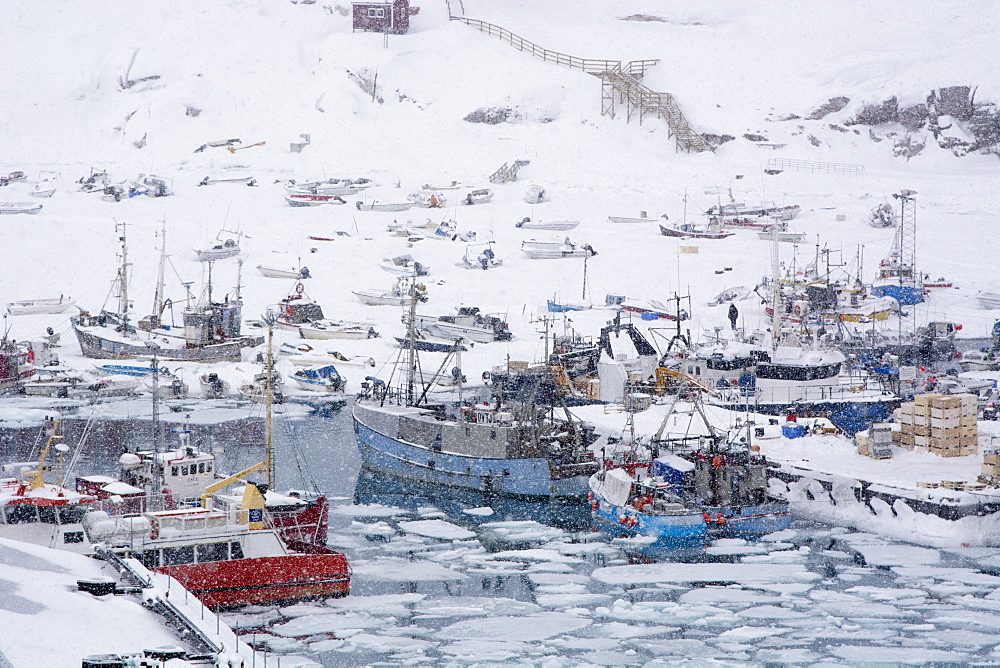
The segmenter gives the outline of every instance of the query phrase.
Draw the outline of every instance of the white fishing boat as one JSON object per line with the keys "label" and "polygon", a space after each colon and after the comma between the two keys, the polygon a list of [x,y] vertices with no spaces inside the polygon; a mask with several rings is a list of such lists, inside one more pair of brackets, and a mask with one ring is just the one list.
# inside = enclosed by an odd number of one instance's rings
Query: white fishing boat
{"label": "white fishing boat", "polygon": [[549,241],[530,239],[522,242],[521,250],[529,259],[549,259],[583,257],[592,257],[598,253],[588,244],[575,244],[568,237],[562,241],[555,240]]}
{"label": "white fishing boat", "polygon": [[981,308],[993,310],[1000,309],[1000,293],[986,292],[979,292],[976,296],[978,302]]}
{"label": "white fishing boat", "polygon": [[292,380],[303,390],[315,392],[336,393],[343,392],[346,386],[346,380],[339,373],[333,364],[325,364],[297,370],[291,375]]}
{"label": "white fishing boat", "polygon": [[203,398],[208,399],[220,399],[228,396],[230,389],[230,383],[214,372],[200,375],[200,384]]}
{"label": "white fishing boat", "polygon": [[492,246],[493,242],[489,242],[485,244],[470,244],[466,246],[465,253],[461,262],[455,264],[456,266],[467,269],[486,270],[499,267],[503,265],[503,259],[497,258]]}
{"label": "white fishing boat", "polygon": [[40,172],[38,180],[32,190],[32,196],[40,198],[47,198],[52,197],[56,190],[56,183],[58,179],[58,173],[53,171],[46,171],[44,170]]}
{"label": "white fishing boat", "polygon": [[487,203],[491,201],[494,195],[493,191],[487,188],[470,190],[460,201],[466,205],[473,205]]}
{"label": "white fishing boat", "polygon": [[776,239],[778,242],[791,243],[802,243],[805,239],[807,233],[799,232],[779,231],[776,227],[771,231],[765,230],[757,232],[758,237],[763,240],[771,241]]}
{"label": "white fishing boat", "polygon": [[262,276],[270,278],[274,278],[300,280],[311,278],[311,275],[307,267],[302,267],[298,269],[290,269],[288,270],[258,265],[257,269]]}
{"label": "white fishing boat", "polygon": [[297,182],[293,180],[289,180],[284,187],[286,194],[291,196],[302,195],[312,195],[332,197],[352,195],[371,187],[372,183],[369,179],[361,178],[357,179],[330,179],[323,181]]}
{"label": "white fishing boat", "polygon": [[453,343],[459,339],[484,343],[509,340],[513,337],[502,314],[481,314],[479,307],[469,307],[459,306],[455,315],[439,316],[430,316],[416,315],[415,329],[443,339],[448,339]]}
{"label": "white fishing boat", "polygon": [[548,201],[548,194],[543,186],[536,184],[531,184],[526,188],[524,198],[525,201],[530,204],[535,204]]}
{"label": "white fishing boat", "polygon": [[608,222],[616,224],[633,224],[651,222],[657,219],[647,217],[645,211],[641,211],[639,217],[615,216],[608,216]]}
{"label": "white fishing boat", "polygon": [[410,255],[406,254],[392,258],[385,258],[378,264],[382,270],[395,275],[407,277],[425,276],[429,274],[429,268],[421,263],[416,261]]}
{"label": "white fishing boat", "polygon": [[6,305],[7,312],[11,315],[52,314],[56,314],[64,312],[76,304],[74,299],[61,295],[56,298],[46,298],[27,300],[8,302]]}
{"label": "white fishing boat", "polygon": [[[199,261],[212,261],[234,257],[240,254],[240,240],[242,236],[242,232],[230,232],[226,230],[222,230],[208,248],[195,250]],[[223,232],[230,236],[223,238]]]}
{"label": "white fishing boat", "polygon": [[0,202],[0,214],[16,214],[20,213],[33,214],[37,214],[42,208],[42,204],[37,202],[9,201]]}
{"label": "white fishing boat", "polygon": [[515,227],[527,229],[537,229],[555,231],[565,231],[573,229],[579,225],[579,221],[573,220],[535,221],[528,217],[524,217],[520,222],[515,223]]}
{"label": "white fishing boat", "polygon": [[356,201],[356,208],[360,211],[391,212],[398,212],[405,211],[416,205],[413,201],[403,202],[380,202],[376,200],[371,202]]}
{"label": "white fishing boat", "polygon": [[289,331],[299,331],[302,326],[313,321],[324,319],[323,309],[320,305],[305,294],[304,287],[301,282],[297,282],[287,296],[278,303],[267,306],[263,320],[277,328]]}
{"label": "white fishing boat", "polygon": [[285,197],[286,202],[291,206],[298,207],[304,207],[317,206],[325,204],[332,204],[339,205],[346,204],[346,200],[337,195],[326,195],[303,193],[297,194],[287,194]]}
{"label": "white fishing boat", "polygon": [[307,339],[329,340],[334,339],[363,339],[379,337],[379,335],[369,323],[338,321],[324,319],[309,322],[299,326],[300,337]]}
{"label": "white fishing boat", "polygon": [[409,277],[401,276],[396,279],[395,285],[391,288],[386,290],[353,290],[352,292],[363,304],[376,306],[381,305],[404,306],[409,300],[411,282]]}

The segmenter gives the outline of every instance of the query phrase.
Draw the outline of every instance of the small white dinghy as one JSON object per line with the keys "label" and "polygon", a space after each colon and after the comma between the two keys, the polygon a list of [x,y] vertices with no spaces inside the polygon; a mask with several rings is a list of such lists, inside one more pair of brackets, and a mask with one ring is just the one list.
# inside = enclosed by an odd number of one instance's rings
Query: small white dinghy
{"label": "small white dinghy", "polygon": [[17,214],[19,213],[34,214],[38,213],[42,208],[42,204],[37,202],[5,201],[7,202],[0,202],[0,214]]}
{"label": "small white dinghy", "polygon": [[325,320],[318,320],[302,325],[299,329],[301,338],[326,340],[335,339],[364,339],[378,337],[378,334],[370,324],[366,323]]}
{"label": "small white dinghy", "polygon": [[576,244],[567,237],[562,241],[555,240],[549,241],[543,241],[532,239],[522,242],[521,250],[529,259],[549,259],[579,257],[590,257],[598,254],[589,244]]}
{"label": "small white dinghy", "polygon": [[6,305],[7,312],[11,315],[52,314],[63,313],[76,303],[72,298],[60,295],[58,298],[47,298],[8,302]]}
{"label": "small white dinghy", "polygon": [[555,231],[567,231],[575,228],[579,225],[579,221],[573,220],[535,221],[528,217],[524,217],[520,222],[515,223],[515,227],[527,229],[537,229]]}
{"label": "small white dinghy", "polygon": [[277,278],[299,280],[310,278],[312,277],[307,267],[302,267],[299,269],[294,269],[288,270],[258,265],[257,268],[260,274],[269,278]]}

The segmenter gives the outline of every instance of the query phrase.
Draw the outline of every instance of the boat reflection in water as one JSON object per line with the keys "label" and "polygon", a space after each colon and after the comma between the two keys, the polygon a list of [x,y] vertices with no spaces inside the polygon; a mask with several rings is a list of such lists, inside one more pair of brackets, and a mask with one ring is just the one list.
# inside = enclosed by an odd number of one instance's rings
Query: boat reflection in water
{"label": "boat reflection in water", "polygon": [[[588,531],[591,527],[590,510],[585,501],[553,497],[548,500],[529,500],[497,494],[490,494],[467,489],[447,487],[384,475],[362,466],[355,490],[355,502],[359,504],[380,504],[400,507],[414,512],[421,508],[434,507],[458,523],[473,525],[501,521],[533,521],[571,531]],[[477,510],[490,508],[493,513]]]}

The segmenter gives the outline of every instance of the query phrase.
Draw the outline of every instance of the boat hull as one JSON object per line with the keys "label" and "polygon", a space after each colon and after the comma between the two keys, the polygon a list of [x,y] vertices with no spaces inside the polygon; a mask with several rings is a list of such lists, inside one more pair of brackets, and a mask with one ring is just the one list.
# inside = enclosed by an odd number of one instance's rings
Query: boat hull
{"label": "boat hull", "polygon": [[705,239],[723,239],[733,235],[734,232],[725,231],[711,232],[687,231],[662,225],[659,225],[661,235],[669,237],[682,238]]}
{"label": "boat hull", "polygon": [[354,424],[363,464],[368,468],[392,476],[431,484],[468,489],[480,492],[522,497],[545,498],[581,498],[587,494],[589,473],[553,480],[547,459],[542,458],[496,459],[445,453],[385,436],[362,423],[355,406]]}
{"label": "boat hull", "polygon": [[702,512],[695,510],[673,515],[653,515],[640,512],[629,506],[619,506],[611,503],[599,495],[595,495],[596,509],[592,505],[594,521],[604,533],[618,537],[625,537],[641,535],[656,539],[661,545],[669,548],[704,547],[708,540],[708,530]]}
{"label": "boat hull", "polygon": [[[78,339],[83,356],[91,358],[123,360],[151,356],[151,349],[140,342],[134,344],[108,339],[81,328],[74,323],[73,327]],[[228,361],[240,362],[242,358],[241,343],[232,341],[200,347],[184,348],[170,348],[162,347],[155,353],[161,361],[201,361],[205,362]],[[257,340],[249,336],[247,340]]]}
{"label": "boat hull", "polygon": [[327,596],[347,596],[350,591],[350,574],[345,556],[332,551],[328,554],[297,554],[161,567],[153,570],[170,575],[207,606],[214,609]]}

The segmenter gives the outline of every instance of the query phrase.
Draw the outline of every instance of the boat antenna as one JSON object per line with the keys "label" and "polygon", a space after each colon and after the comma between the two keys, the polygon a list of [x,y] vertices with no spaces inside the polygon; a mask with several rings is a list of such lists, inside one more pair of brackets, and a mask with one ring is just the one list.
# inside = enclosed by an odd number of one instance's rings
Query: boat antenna
{"label": "boat antenna", "polygon": [[[148,341],[144,344],[152,351],[150,366],[152,377],[152,431],[153,449],[157,467],[166,466],[160,458],[161,450],[161,440],[159,414],[159,374],[157,353],[160,349],[159,345],[152,341]],[[155,470],[152,479],[153,484],[152,498],[157,507],[162,501],[162,476]]]}

